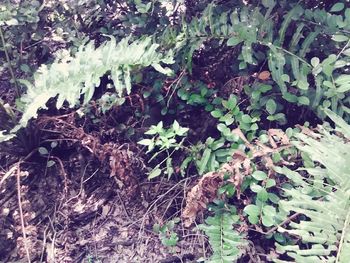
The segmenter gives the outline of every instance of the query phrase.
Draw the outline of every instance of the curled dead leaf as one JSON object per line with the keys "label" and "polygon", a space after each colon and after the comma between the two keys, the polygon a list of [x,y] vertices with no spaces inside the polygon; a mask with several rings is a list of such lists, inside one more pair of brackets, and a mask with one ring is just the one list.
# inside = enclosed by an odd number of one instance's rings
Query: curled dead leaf
{"label": "curled dead leaf", "polygon": [[188,193],[186,199],[186,205],[182,213],[182,218],[184,219],[184,223],[185,227],[189,227],[195,220],[198,213],[206,208],[206,205],[214,200],[216,196],[217,190],[221,185],[223,181],[223,173],[218,172],[218,173],[213,172],[209,172],[202,177],[198,182]]}

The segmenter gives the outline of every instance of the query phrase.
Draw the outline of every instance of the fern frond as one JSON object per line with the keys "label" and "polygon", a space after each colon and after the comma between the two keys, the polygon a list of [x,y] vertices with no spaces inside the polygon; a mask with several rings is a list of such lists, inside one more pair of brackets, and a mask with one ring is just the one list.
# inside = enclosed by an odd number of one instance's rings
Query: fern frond
{"label": "fern frond", "polygon": [[96,48],[92,42],[84,46],[81,46],[75,56],[57,60],[49,66],[43,64],[35,74],[33,84],[27,81],[21,81],[28,87],[27,92],[22,98],[24,105],[24,112],[20,122],[21,127],[25,127],[30,119],[36,117],[39,109],[45,109],[48,100],[57,96],[56,108],[61,108],[64,102],[68,102],[69,107],[73,107],[80,103],[81,96],[84,96],[84,103],[86,103],[92,98],[95,89],[100,83],[100,78],[109,71],[118,95],[122,96],[124,90],[129,94],[131,91],[131,70],[136,67],[144,67],[151,66],[160,72],[168,75],[171,74],[171,69],[162,67],[161,63],[169,64],[174,62],[171,50],[166,56],[157,52],[158,44],[154,44],[149,37],[129,43],[129,38],[126,38],[117,43],[113,36],[111,40],[104,43],[100,47]]}
{"label": "fern frond", "polygon": [[[289,198],[289,200],[280,201],[280,208],[289,212],[299,213],[307,217],[308,219],[290,223],[288,228],[279,227],[279,232],[286,232],[300,237],[303,243],[307,243],[307,246],[290,245],[286,246],[277,245],[278,252],[283,254],[286,253],[289,257],[293,258],[293,262],[335,262],[344,263],[349,262],[350,254],[350,153],[349,132],[350,126],[334,114],[327,112],[328,115],[334,120],[341,131],[347,131],[343,134],[346,138],[337,135],[329,128],[322,128],[319,134],[310,135],[300,134],[298,136],[299,141],[295,144],[300,150],[308,155],[320,167],[303,169],[311,176],[307,179],[299,173],[291,171],[287,168],[277,169],[278,172],[286,174],[296,186],[291,189],[285,189],[285,193]],[[277,262],[287,262],[289,261],[275,260]],[[315,197],[314,192],[321,193]],[[324,182],[328,182],[328,186],[325,186]]]}
{"label": "fern frond", "polygon": [[207,262],[214,263],[230,263],[234,262],[238,259],[244,254],[247,247],[248,243],[244,235],[233,229],[233,225],[237,222],[238,218],[234,218],[238,216],[231,215],[230,213],[225,212],[221,214],[217,214],[213,217],[208,217],[205,222],[207,223],[199,226],[199,229],[203,230],[208,237],[213,253],[211,257]]}

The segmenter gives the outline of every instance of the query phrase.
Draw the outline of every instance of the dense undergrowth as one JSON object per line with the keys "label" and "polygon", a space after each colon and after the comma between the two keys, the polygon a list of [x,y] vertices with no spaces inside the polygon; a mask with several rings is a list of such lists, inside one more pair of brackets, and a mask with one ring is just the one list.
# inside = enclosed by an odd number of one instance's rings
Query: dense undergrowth
{"label": "dense undergrowth", "polygon": [[[143,180],[166,180],[175,185],[187,177],[191,182],[180,207],[161,224],[154,221],[154,232],[170,252],[182,238],[175,226],[180,224],[187,229],[198,229],[207,235],[212,255],[197,255],[198,261],[217,262],[347,262],[350,257],[350,159],[349,154],[350,122],[350,9],[347,1],[328,1],[316,3],[312,1],[160,1],[56,1],[8,1],[0,4],[1,67],[0,138],[2,165],[7,172],[0,179],[0,188],[22,162],[44,159],[45,173],[47,169],[64,170],[59,152],[76,147],[95,157],[99,163],[129,194],[128,198],[139,198],[137,189]],[[40,262],[26,253],[27,261]],[[41,258],[49,257],[45,251]]]}

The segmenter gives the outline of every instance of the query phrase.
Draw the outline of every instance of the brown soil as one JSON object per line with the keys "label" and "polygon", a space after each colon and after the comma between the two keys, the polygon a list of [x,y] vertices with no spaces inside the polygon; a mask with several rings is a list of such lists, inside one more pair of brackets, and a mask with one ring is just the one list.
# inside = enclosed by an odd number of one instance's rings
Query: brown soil
{"label": "brown soil", "polygon": [[[181,204],[189,179],[174,183],[166,181],[162,182],[140,182],[137,193],[131,198],[129,193],[119,188],[116,178],[102,172],[96,160],[92,159],[86,162],[85,167],[79,166],[79,153],[74,153],[62,162],[67,178],[63,177],[57,165],[46,169],[44,165],[26,162],[9,167],[4,167],[0,175],[0,205],[1,209],[0,222],[0,262],[28,262],[28,256],[31,262],[190,262],[202,255],[205,241],[201,233],[182,228],[181,223],[174,230],[179,233],[180,239],[176,246],[171,248],[163,246],[157,234],[152,231],[153,224],[158,223],[162,224],[180,212]],[[22,219],[24,225],[25,239],[23,234]]]}

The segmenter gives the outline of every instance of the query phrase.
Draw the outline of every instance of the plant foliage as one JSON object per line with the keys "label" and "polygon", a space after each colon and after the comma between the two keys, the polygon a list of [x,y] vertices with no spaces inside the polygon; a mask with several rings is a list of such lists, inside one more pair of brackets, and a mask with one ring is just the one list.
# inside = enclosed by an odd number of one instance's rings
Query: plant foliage
{"label": "plant foliage", "polygon": [[[278,253],[285,253],[296,262],[348,262],[350,255],[350,169],[349,160],[350,146],[349,142],[350,134],[350,126],[346,124],[333,113],[329,112],[327,113],[336,123],[343,133],[342,135],[334,134],[333,130],[329,128],[322,128],[319,134],[306,135],[302,133],[298,135],[299,141],[296,145],[301,151],[307,154],[316,165],[315,167],[305,168],[301,169],[309,174],[306,178],[300,173],[292,171],[286,168],[277,169],[280,173],[284,173],[295,185],[293,189],[284,189],[287,199],[280,201],[280,207],[285,210],[291,213],[298,213],[307,217],[299,221],[290,223],[288,228],[279,227],[278,231],[288,233],[294,236],[298,236],[306,246],[302,245],[288,245],[282,246],[277,244]],[[290,261],[276,260],[276,262],[288,262]]]}
{"label": "plant foliage", "polygon": [[233,229],[233,225],[237,224],[239,217],[227,212],[217,213],[215,216],[206,218],[206,223],[199,226],[200,229],[204,231],[209,238],[209,242],[212,248],[213,253],[208,262],[215,263],[229,263],[234,262],[241,257],[244,253],[247,247],[248,243],[245,239],[244,235]]}
{"label": "plant foliage", "polygon": [[146,38],[129,43],[129,38],[124,38],[118,44],[113,36],[111,40],[104,43],[100,47],[96,48],[92,42],[79,48],[79,50],[74,57],[68,56],[58,57],[55,62],[49,66],[43,64],[35,74],[33,84],[27,81],[22,81],[27,87],[27,92],[23,95],[22,100],[24,104],[24,110],[23,115],[20,121],[20,125],[25,127],[30,119],[37,116],[38,110],[47,108],[46,104],[50,98],[57,98],[56,108],[60,109],[66,101],[71,108],[79,104],[82,95],[85,103],[89,102],[93,95],[96,87],[100,86],[100,78],[109,72],[117,93],[121,97],[125,89],[128,94],[131,92],[131,71],[136,67],[143,67],[152,66],[158,71],[165,74],[171,74],[171,70],[162,66],[161,63],[173,63],[171,51],[166,55],[157,52],[158,45],[153,43],[150,38]]}
{"label": "plant foliage", "polygon": [[[298,4],[291,4],[292,8],[276,1],[263,1],[262,5],[254,8],[250,6],[242,6],[223,11],[223,6],[211,3],[202,11],[200,17],[194,17],[188,22],[183,22],[181,30],[177,31],[173,28],[166,29],[163,36],[167,43],[173,41],[177,50],[184,50],[184,59],[188,68],[192,70],[192,58],[195,51],[201,49],[215,40],[228,46],[240,50],[237,63],[233,62],[233,68],[237,68],[237,74],[251,74],[251,69],[267,62],[268,68],[273,80],[276,84],[270,94],[277,91],[281,94],[280,99],[302,106],[308,106],[317,112],[320,117],[324,118],[322,107],[330,108],[345,119],[349,119],[350,106],[348,97],[349,87],[349,80],[346,70],[349,60],[350,18],[349,13],[350,9],[345,9],[343,5],[328,12],[321,8],[307,9]],[[284,12],[281,17],[278,12],[282,7]]]}

